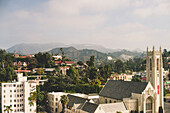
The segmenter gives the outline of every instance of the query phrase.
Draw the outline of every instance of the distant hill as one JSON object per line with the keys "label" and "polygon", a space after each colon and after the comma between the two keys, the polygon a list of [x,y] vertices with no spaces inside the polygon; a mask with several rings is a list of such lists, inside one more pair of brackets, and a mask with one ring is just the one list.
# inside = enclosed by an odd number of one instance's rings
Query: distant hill
{"label": "distant hill", "polygon": [[23,44],[18,44],[11,47],[6,50],[7,52],[12,53],[16,52],[20,54],[26,55],[31,54],[35,54],[39,52],[43,52],[48,51],[54,48],[59,47],[65,46],[65,45],[61,43],[57,43],[43,44],[39,44],[33,43],[35,44],[31,44],[21,43]]}
{"label": "distant hill", "polygon": [[140,57],[145,57],[146,55],[146,53],[144,52],[130,51],[123,49],[123,50],[111,53],[108,53],[109,56],[114,56],[112,57],[120,58],[124,60],[128,60],[129,58]]}
{"label": "distant hill", "polygon": [[70,44],[69,46],[75,47],[75,48],[80,50],[85,49],[91,49],[96,50],[103,53],[106,53],[120,51],[117,49],[112,49],[106,48],[102,46],[93,44]]}
{"label": "distant hill", "polygon": [[[65,57],[66,55],[68,59],[69,58],[74,61],[76,62],[82,60],[84,62],[85,62],[90,59],[90,56],[95,56],[96,60],[96,62],[97,62],[101,61],[99,62],[106,61],[107,59],[107,54],[101,52],[95,51],[97,50],[93,50],[85,49],[79,50],[73,47],[69,47],[67,48],[63,48],[63,50],[65,54]],[[54,54],[58,54],[62,55],[61,54],[60,48],[57,48],[50,50],[49,53]]]}
{"label": "distant hill", "polygon": [[120,50],[106,48],[102,46],[93,44],[71,44],[67,45],[62,43],[52,43],[44,44],[28,43],[21,43],[23,44],[18,44],[11,47],[6,50],[7,52],[12,53],[16,52],[22,54],[28,55],[29,54],[35,54],[39,52],[45,52],[55,48],[68,47],[73,47],[79,50],[86,49],[91,49],[96,50],[100,52],[106,53],[119,51]]}

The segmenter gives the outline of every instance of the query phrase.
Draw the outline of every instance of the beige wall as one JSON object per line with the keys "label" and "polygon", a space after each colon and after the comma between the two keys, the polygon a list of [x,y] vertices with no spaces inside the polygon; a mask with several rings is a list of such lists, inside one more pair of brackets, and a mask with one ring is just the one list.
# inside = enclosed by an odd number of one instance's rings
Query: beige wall
{"label": "beige wall", "polygon": [[107,103],[112,103],[121,102],[121,100],[118,100],[105,97],[101,96],[99,96],[99,104],[105,104],[107,99]]}

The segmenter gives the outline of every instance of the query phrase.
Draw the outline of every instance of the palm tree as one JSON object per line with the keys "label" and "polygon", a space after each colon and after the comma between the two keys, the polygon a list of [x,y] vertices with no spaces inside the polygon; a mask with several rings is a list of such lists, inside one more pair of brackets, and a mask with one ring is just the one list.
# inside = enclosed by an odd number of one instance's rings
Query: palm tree
{"label": "palm tree", "polygon": [[4,106],[7,108],[3,111],[6,112],[7,110],[7,113],[10,113],[8,112],[12,111],[14,110],[10,108],[13,106]]}
{"label": "palm tree", "polygon": [[66,95],[62,95],[60,100],[62,104],[62,112],[60,113],[65,113],[65,109],[67,104],[69,101],[68,97]]}
{"label": "palm tree", "polygon": [[34,106],[34,102],[36,102],[37,96],[37,92],[35,91],[36,92],[31,92],[30,95],[29,99],[28,97],[29,103],[30,106]]}

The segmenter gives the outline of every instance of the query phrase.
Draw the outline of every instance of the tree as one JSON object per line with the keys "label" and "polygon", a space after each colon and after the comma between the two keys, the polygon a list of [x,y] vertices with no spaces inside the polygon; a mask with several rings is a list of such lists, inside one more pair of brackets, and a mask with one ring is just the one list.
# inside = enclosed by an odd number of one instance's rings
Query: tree
{"label": "tree", "polygon": [[93,79],[90,83],[90,85],[96,85],[100,86],[101,85],[101,81],[98,79]]}
{"label": "tree", "polygon": [[62,112],[60,113],[65,113],[65,109],[67,104],[69,101],[68,97],[66,95],[62,95],[60,100],[62,104]]}
{"label": "tree", "polygon": [[119,74],[122,74],[120,73],[125,72],[125,68],[124,64],[121,60],[117,59],[119,60],[116,60],[115,65],[115,72]]}
{"label": "tree", "polygon": [[94,64],[95,56],[91,56],[90,59],[91,60],[86,62],[88,66],[94,66]]}
{"label": "tree", "polygon": [[7,110],[7,113],[11,113],[9,112],[14,110],[10,108],[13,106],[4,106],[7,108],[3,111],[6,112]]}
{"label": "tree", "polygon": [[85,64],[81,61],[78,61],[77,64],[81,66]]}
{"label": "tree", "polygon": [[44,69],[43,68],[39,68],[36,73],[39,75],[44,75]]}
{"label": "tree", "polygon": [[141,79],[139,78],[133,78],[132,81],[139,82],[141,82]]}
{"label": "tree", "polygon": [[29,99],[28,97],[29,103],[30,106],[34,106],[35,101],[36,103],[37,96],[37,92],[35,91],[36,92],[31,92],[30,95]]}

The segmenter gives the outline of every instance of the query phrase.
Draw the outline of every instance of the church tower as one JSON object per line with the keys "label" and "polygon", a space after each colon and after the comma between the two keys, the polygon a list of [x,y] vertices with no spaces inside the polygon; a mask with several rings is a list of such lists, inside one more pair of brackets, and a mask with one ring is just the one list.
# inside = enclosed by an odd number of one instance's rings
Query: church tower
{"label": "church tower", "polygon": [[162,107],[164,109],[163,91],[163,68],[162,55],[161,46],[159,51],[156,51],[154,47],[153,46],[153,51],[149,51],[147,47],[147,50],[146,71],[147,82],[150,82],[155,90],[156,93],[154,98],[155,107],[154,107],[156,111],[156,113],[158,112],[159,107]]}

